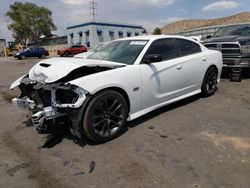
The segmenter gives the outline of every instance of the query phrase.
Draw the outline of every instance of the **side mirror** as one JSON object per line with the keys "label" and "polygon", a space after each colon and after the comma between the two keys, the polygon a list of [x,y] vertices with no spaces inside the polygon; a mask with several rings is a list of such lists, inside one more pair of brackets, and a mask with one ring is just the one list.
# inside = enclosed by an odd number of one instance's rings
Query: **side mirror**
{"label": "side mirror", "polygon": [[156,62],[161,62],[162,60],[162,58],[160,54],[149,54],[151,55],[147,55],[143,58],[143,62],[147,64],[153,63]]}
{"label": "side mirror", "polygon": [[209,35],[205,38],[209,39],[213,36],[211,35]]}

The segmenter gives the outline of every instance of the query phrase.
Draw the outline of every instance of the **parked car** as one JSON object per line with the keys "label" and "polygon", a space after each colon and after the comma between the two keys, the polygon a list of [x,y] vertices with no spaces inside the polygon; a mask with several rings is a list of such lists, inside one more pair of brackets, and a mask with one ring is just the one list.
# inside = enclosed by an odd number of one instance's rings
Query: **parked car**
{"label": "parked car", "polygon": [[32,57],[45,58],[46,56],[50,56],[49,55],[48,51],[41,47],[30,47],[32,48],[28,48],[22,51],[15,54],[14,57],[20,59],[24,59],[28,57]]}
{"label": "parked car", "polygon": [[250,69],[250,25],[248,24],[242,24],[238,25],[226,26],[219,29],[213,36],[209,36],[208,39],[203,42],[203,43],[206,47],[211,49],[215,49],[222,52],[223,58],[223,67],[231,69],[232,68]]}
{"label": "parked car", "polygon": [[103,42],[105,43],[101,43],[92,49],[86,52],[80,53],[76,55],[73,56],[77,58],[81,58],[85,59],[86,58],[93,53],[98,51],[99,50],[100,50],[108,44],[108,42]]}
{"label": "parked car", "polygon": [[72,133],[78,136],[84,134],[91,139],[97,142],[106,142],[118,136],[121,132],[125,125],[126,121],[130,121],[163,106],[200,93],[204,96],[212,96],[215,92],[220,78],[222,66],[222,56],[220,52],[208,49],[196,41],[185,37],[177,36],[143,36],[116,40],[110,43],[102,49],[90,55],[87,59],[73,58],[61,59],[63,58],[53,58],[42,61],[38,63],[25,75],[13,82],[10,88],[12,89],[18,86],[22,93],[20,98],[16,98],[12,100],[14,104],[20,107],[25,106],[30,108],[33,113],[32,120],[34,125],[40,132],[46,130],[49,122],[55,122],[62,117],[67,119],[71,122],[70,126]]}
{"label": "parked car", "polygon": [[83,52],[87,52],[87,47],[83,45],[73,45],[73,46],[66,48],[58,50],[57,53],[59,55],[62,57],[64,56],[68,56],[78,54]]}

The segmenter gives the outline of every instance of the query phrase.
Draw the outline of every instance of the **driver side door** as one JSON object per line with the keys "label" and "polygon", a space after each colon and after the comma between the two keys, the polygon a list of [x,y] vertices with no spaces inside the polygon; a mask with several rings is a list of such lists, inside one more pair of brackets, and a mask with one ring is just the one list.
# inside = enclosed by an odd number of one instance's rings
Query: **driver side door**
{"label": "driver side door", "polygon": [[153,63],[146,64],[142,62],[140,65],[141,74],[142,92],[142,109],[145,109],[172,99],[181,96],[181,81],[182,83],[181,76],[182,62],[180,59],[180,54],[178,49],[175,44],[174,40],[169,38],[164,39],[160,39],[153,42],[146,53],[145,56],[152,54],[157,54],[162,57],[162,61]]}

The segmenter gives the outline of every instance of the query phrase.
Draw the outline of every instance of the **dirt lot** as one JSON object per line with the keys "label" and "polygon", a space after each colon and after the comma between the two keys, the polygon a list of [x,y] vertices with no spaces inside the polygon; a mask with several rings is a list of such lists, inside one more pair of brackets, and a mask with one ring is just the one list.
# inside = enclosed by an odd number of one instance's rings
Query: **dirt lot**
{"label": "dirt lot", "polygon": [[250,188],[250,79],[245,79],[239,83],[223,79],[216,94],[209,98],[201,98],[195,96],[153,112],[128,124],[128,128],[122,136],[105,144],[97,145],[85,139],[79,140],[67,133],[53,137],[53,135],[40,135],[36,133],[35,128],[24,122],[28,113],[25,109],[18,109],[10,103],[11,98],[16,95],[17,91],[10,92],[8,88],[12,81],[28,71],[38,60],[34,59],[20,61],[1,58],[0,63],[0,160],[0,187],[55,187],[118,188],[142,188],[146,187],[151,188],[165,187],[172,188]]}

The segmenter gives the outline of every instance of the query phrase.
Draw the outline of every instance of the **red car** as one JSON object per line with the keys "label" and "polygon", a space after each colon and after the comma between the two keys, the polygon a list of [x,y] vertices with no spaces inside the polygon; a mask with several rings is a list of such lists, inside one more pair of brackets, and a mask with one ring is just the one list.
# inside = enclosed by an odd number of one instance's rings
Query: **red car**
{"label": "red car", "polygon": [[68,56],[73,55],[84,52],[87,52],[87,48],[83,45],[74,45],[72,46],[67,48],[61,49],[58,50],[57,53],[59,55],[62,57],[64,56]]}

